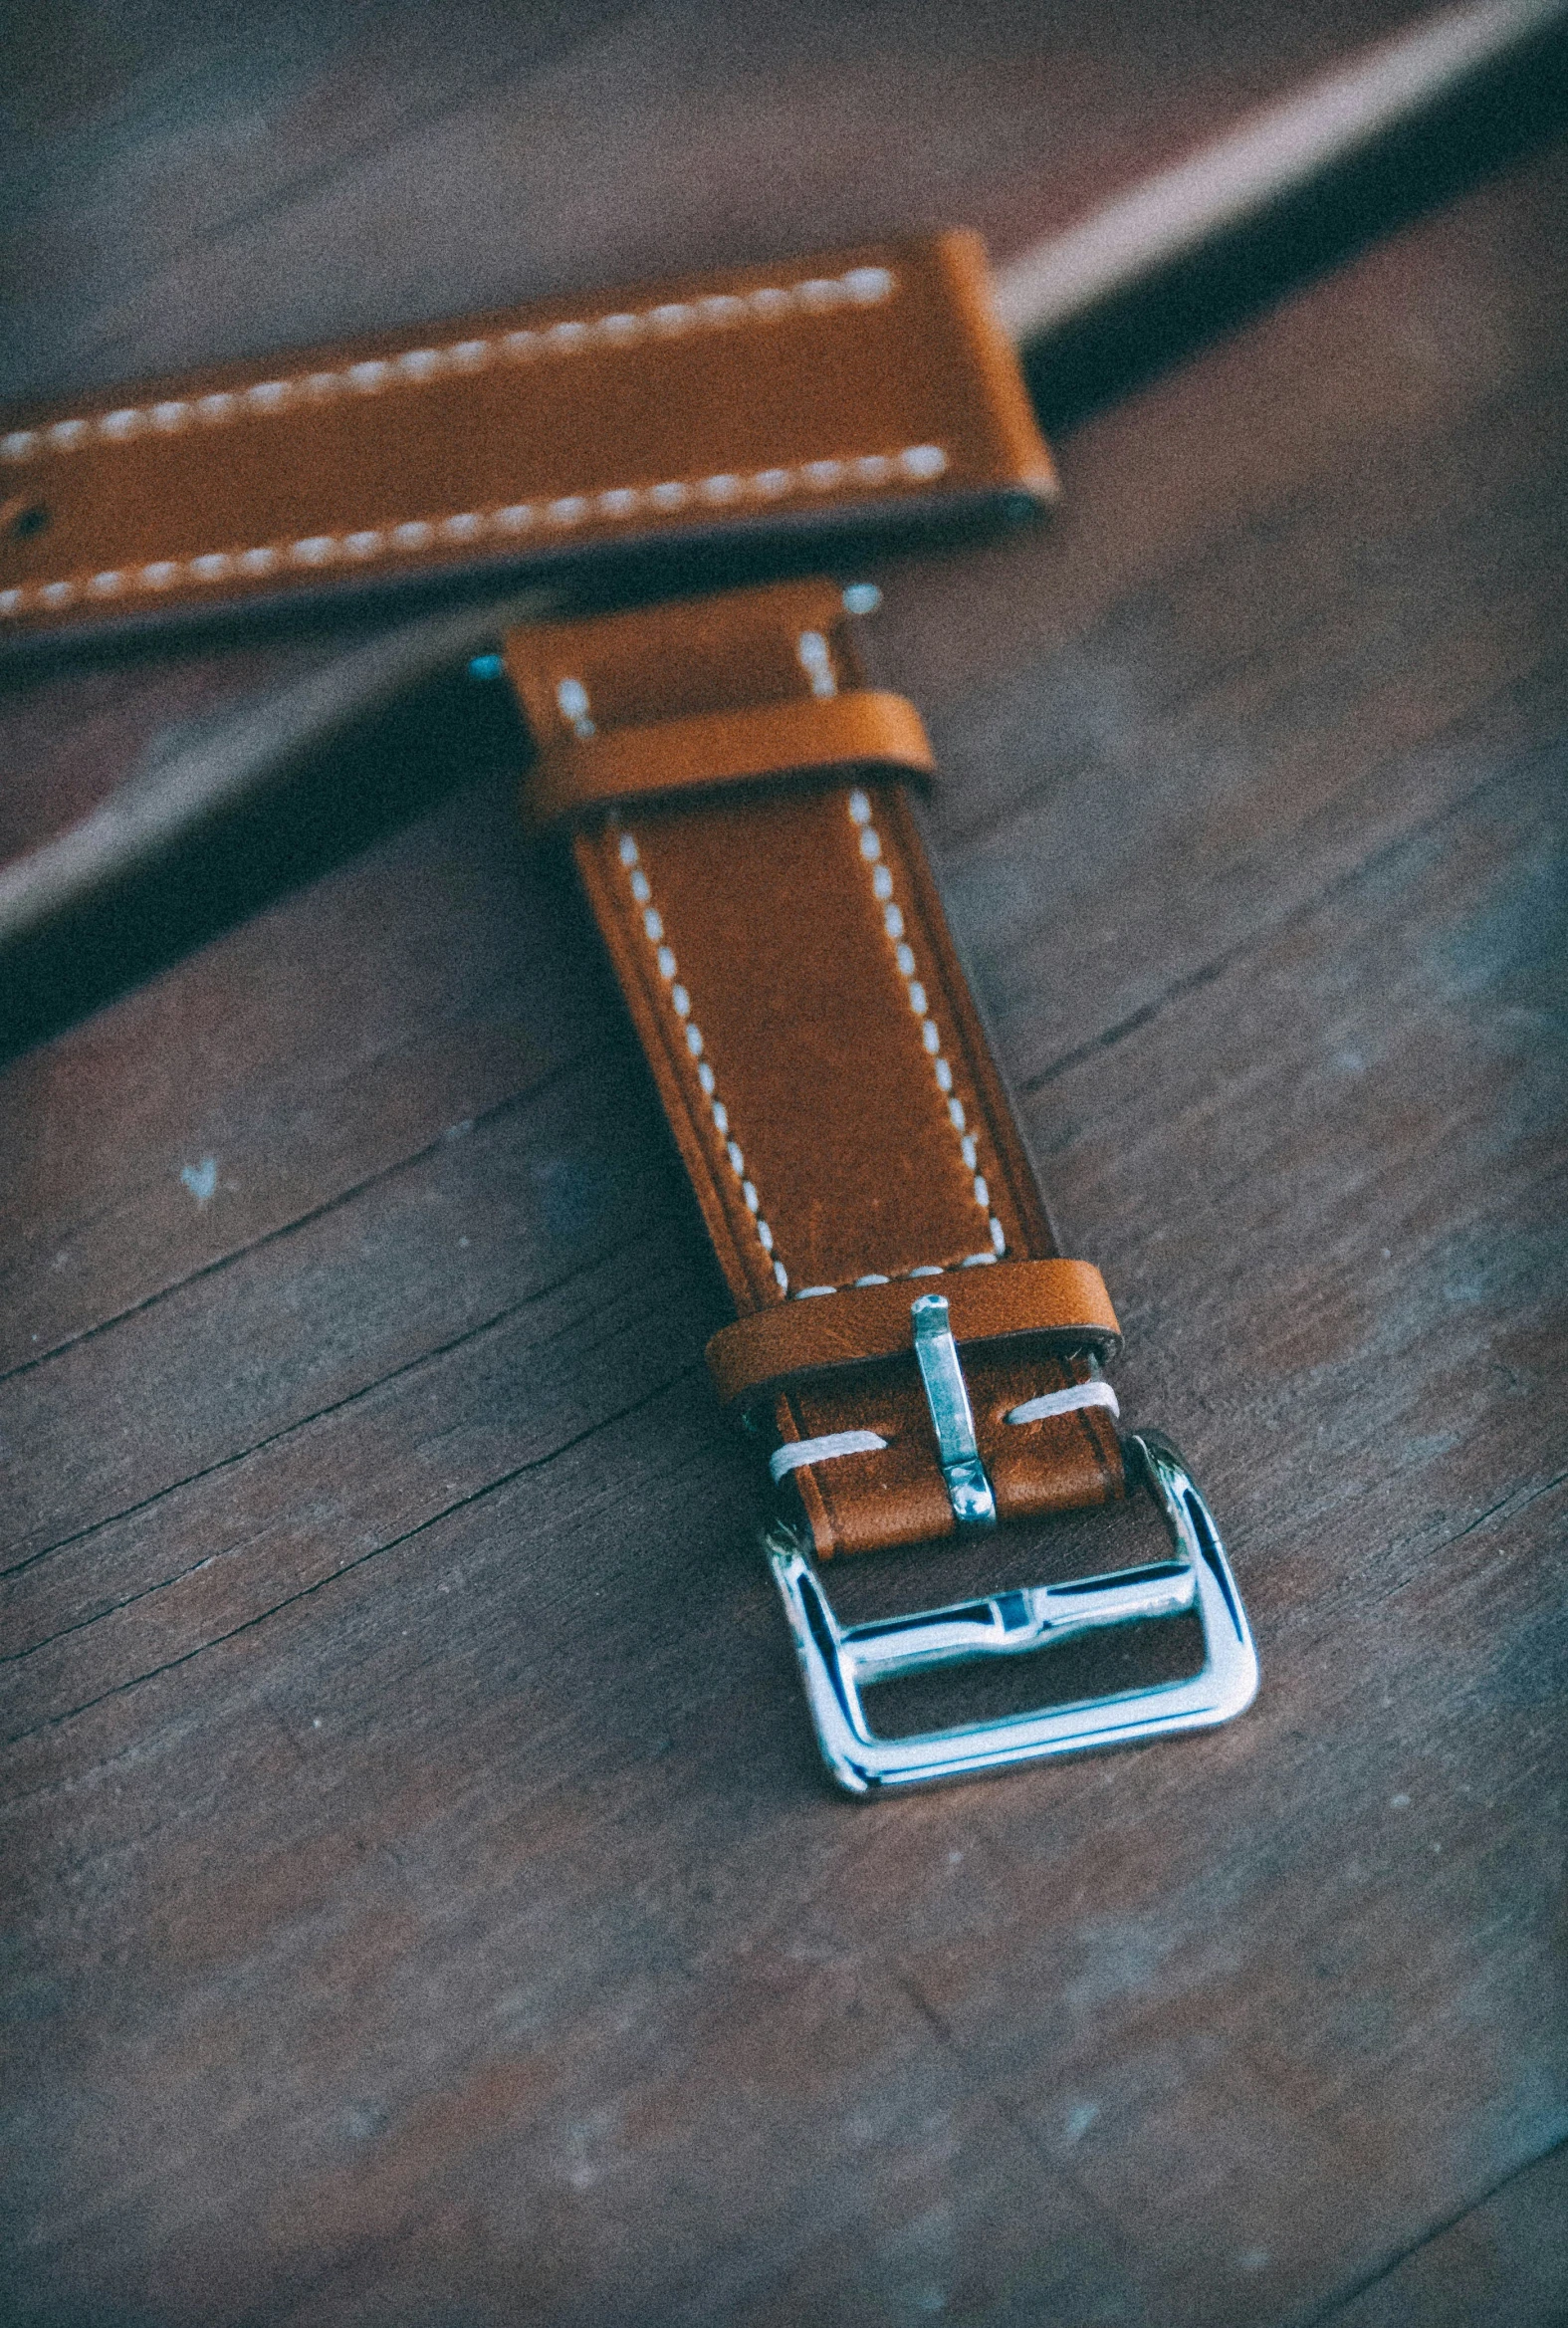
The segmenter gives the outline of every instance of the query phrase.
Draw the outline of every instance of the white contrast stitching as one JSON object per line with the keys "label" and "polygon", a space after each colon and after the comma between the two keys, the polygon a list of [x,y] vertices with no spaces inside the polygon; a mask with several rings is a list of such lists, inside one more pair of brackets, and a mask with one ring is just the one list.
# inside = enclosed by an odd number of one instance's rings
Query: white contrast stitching
{"label": "white contrast stitching", "polygon": [[559,681],[556,692],[558,707],[579,740],[591,739],[596,733],[596,726],[590,715],[587,693],[580,679],[570,675]]}
{"label": "white contrast stitching", "polygon": [[935,1265],[920,1265],[888,1275],[872,1275],[859,1278],[842,1285],[823,1284],[798,1288],[790,1297],[796,1299],[839,1293],[866,1285],[893,1282],[938,1276],[976,1267],[995,1264],[1001,1257],[997,1251],[988,1250],[966,1256],[958,1261]]}
{"label": "white contrast stitching", "polygon": [[537,531],[564,533],[593,518],[617,522],[649,514],[660,515],[694,504],[715,507],[750,500],[768,501],[844,484],[870,487],[929,482],[947,470],[949,454],[939,445],[915,445],[884,455],[867,455],[745,474],[719,473],[691,481],[669,480],[651,487],[622,486],[584,496],[564,496],[539,505],[522,503],[399,523],[386,529],[308,537],[233,551],[211,551],[186,558],[0,589],[0,617],[24,613],[38,604],[53,610],[81,599],[96,601],[141,590],[162,591],[183,581],[206,583],[265,576],[292,565],[308,572],[338,564],[361,565],[373,559],[483,540],[510,541]]}
{"label": "white contrast stitching", "polygon": [[838,277],[805,279],[786,286],[765,286],[746,294],[717,294],[636,311],[572,319],[440,345],[417,346],[380,357],[360,359],[339,368],[283,376],[236,389],[72,417],[0,436],[0,458],[14,463],[52,452],[69,452],[95,440],[123,443],[149,428],[161,434],[231,424],[246,414],[270,414],[296,401],[322,401],[344,391],[367,396],[395,386],[421,383],[444,372],[481,370],[496,358],[525,362],[549,355],[567,356],[604,342],[615,348],[647,336],[665,338],[774,320],[800,311],[815,314],[879,305],[897,290],[897,278],[885,267],[852,268]]}
{"label": "white contrast stitching", "polygon": [[662,917],[652,900],[651,885],[641,865],[637,844],[631,832],[612,822],[618,834],[618,859],[627,872],[630,894],[638,907],[644,936],[654,951],[654,961],[674,1014],[683,1027],[685,1046],[696,1065],[697,1079],[706,1099],[727,1160],[736,1180],[759,1242],[771,1262],[774,1278],[782,1292],[787,1294],[790,1285],[786,1269],[774,1255],[774,1236],[769,1222],[761,1215],[759,1194],[747,1174],[744,1153],[732,1132],[727,1108],[717,1095],[715,1071],[703,1054],[705,1046],[686,987],[679,980],[677,959],[666,938]]}
{"label": "white contrast stitching", "polygon": [[836,697],[838,690],[830,652],[826,640],[820,632],[807,629],[800,633],[797,640],[797,659],[808,680],[813,698],[828,699]]}
{"label": "white contrast stitching", "polygon": [[[920,1023],[921,1044],[932,1062],[934,1079],[944,1099],[949,1122],[957,1138],[964,1166],[970,1174],[975,1204],[987,1217],[991,1250],[965,1257],[961,1267],[993,1262],[1006,1253],[1006,1231],[992,1208],[989,1182],[979,1169],[976,1136],[969,1130],[963,1102],[953,1095],[953,1071],[942,1050],[940,1031],[930,1013],[928,993],[918,974],[919,964],[907,940],[905,918],[893,895],[892,873],[883,859],[881,838],[872,820],[872,809],[867,793],[857,788],[848,795],[848,814],[858,832],[859,853],[870,869],[873,894],[882,908],[883,931],[893,948],[895,964],[902,978],[912,1013]],[[930,1273],[924,1269],[909,1275]]]}
{"label": "white contrast stitching", "polygon": [[1119,1418],[1119,1402],[1111,1385],[1102,1379],[1091,1379],[1026,1401],[1008,1412],[1005,1419],[1009,1425],[1021,1425],[1092,1407],[1104,1407]]}
{"label": "white contrast stitching", "polygon": [[783,1445],[769,1459],[770,1472],[776,1486],[789,1473],[802,1467],[851,1455],[882,1451],[889,1443],[885,1438],[868,1430],[855,1429]]}

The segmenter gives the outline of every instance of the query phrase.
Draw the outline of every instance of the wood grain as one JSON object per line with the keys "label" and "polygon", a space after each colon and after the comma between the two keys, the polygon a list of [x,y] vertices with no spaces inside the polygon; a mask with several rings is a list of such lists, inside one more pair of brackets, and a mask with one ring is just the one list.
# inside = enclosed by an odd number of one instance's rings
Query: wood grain
{"label": "wood grain", "polygon": [[[1463,198],[1071,436],[1061,521],[1026,541],[888,568],[881,664],[928,712],[946,766],[933,848],[1056,1213],[1112,1283],[1128,1334],[1122,1404],[1186,1446],[1227,1527],[1265,1661],[1256,1709],[1215,1736],[870,1807],[830,1799],[749,1534],[758,1488],[700,1367],[725,1297],[566,869],[518,833],[506,751],[439,720],[407,738],[401,809],[337,861],[5,1072],[0,1438],[5,1450],[6,2314],[28,2328],[798,2322],[1544,2328],[1564,2315],[1561,1912],[1562,1294],[1563,235],[1568,159],[1553,153]],[[1374,28],[1361,10],[867,10],[424,11],[380,7],[33,15],[7,211],[18,392],[604,276],[967,212],[1006,249]],[[0,699],[8,847],[42,838],[125,774],[160,735],[324,651],[307,637],[35,673]],[[1004,1549],[1015,1566],[1106,1566],[1139,1539],[1133,1518]],[[869,1560],[845,1584],[858,1612],[980,1576]]]}

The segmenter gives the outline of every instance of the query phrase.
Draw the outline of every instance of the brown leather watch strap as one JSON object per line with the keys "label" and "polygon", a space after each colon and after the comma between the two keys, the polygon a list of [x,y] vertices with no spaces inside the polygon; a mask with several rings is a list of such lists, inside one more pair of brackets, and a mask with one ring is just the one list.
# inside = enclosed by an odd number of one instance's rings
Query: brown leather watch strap
{"label": "brown leather watch strap", "polygon": [[0,410],[0,637],[468,573],[555,570],[593,557],[670,556],[737,534],[776,542],[804,527],[898,527],[942,517],[1015,516],[1051,500],[1055,482],[1008,343],[993,317],[985,253],[974,235],[955,232],[566,298],[141,383],[75,401]]}
{"label": "brown leather watch strap", "polygon": [[[573,833],[574,855],[741,1317],[791,1305],[821,1314],[850,1287],[887,1284],[905,1304],[1010,1263],[1059,1259],[1030,1165],[945,922],[903,783],[885,771],[847,765],[797,781],[590,813]],[[865,683],[853,626],[835,586],[816,581],[513,633],[506,659],[538,744],[548,758],[589,727],[597,737],[708,713],[826,698]],[[852,1447],[784,1471],[809,1517],[818,1555],[946,1537],[957,1524],[908,1328],[901,1349],[790,1383],[774,1398],[772,1422],[783,1450],[851,1437]],[[1114,1315],[1090,1301],[1081,1356],[1050,1342],[979,1340],[964,1356],[979,1445],[1003,1519],[1106,1502],[1125,1493],[1119,1444],[1089,1350],[1114,1332]],[[1014,1421],[1017,1410],[1055,1397],[1059,1410]]]}

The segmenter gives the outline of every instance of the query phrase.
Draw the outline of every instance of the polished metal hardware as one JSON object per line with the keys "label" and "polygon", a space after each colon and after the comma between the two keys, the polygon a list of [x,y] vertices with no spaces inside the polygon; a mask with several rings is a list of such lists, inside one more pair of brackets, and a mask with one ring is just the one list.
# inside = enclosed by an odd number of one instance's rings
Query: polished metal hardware
{"label": "polished metal hardware", "polygon": [[965,1529],[995,1526],[998,1517],[994,1491],[980,1454],[969,1395],[949,1317],[949,1303],[943,1294],[929,1293],[916,1298],[911,1305],[915,1354],[937,1443],[938,1455],[956,1521]]}
{"label": "polished metal hardware", "polygon": [[[802,1524],[780,1518],[765,1533],[764,1544],[784,1605],[824,1760],[839,1785],[856,1794],[972,1775],[1034,1759],[1219,1725],[1241,1713],[1255,1693],[1259,1673],[1253,1640],[1213,1516],[1178,1451],[1158,1433],[1126,1434],[1123,1452],[1152,1495],[1170,1538],[1173,1557],[1156,1564],[1068,1583],[1030,1588],[884,1621],[841,1626],[827,1601]],[[1028,1653],[1107,1626],[1192,1612],[1199,1618],[1206,1658],[1197,1676],[998,1720],[897,1739],[878,1738],[867,1721],[861,1690],[875,1682],[972,1659]]]}

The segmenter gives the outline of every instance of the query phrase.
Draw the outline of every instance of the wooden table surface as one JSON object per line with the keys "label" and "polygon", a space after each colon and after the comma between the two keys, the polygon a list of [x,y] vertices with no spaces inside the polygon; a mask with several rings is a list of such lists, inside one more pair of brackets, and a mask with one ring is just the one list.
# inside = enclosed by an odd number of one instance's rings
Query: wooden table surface
{"label": "wooden table surface", "polygon": [[[754,1532],[754,1468],[719,1416],[700,1359],[725,1295],[570,880],[514,823],[515,740],[456,699],[402,723],[298,846],[265,844],[151,944],[160,972],[5,1070],[0,1431],[5,1453],[6,2319],[33,2328],[680,2328],[911,2323],[1527,2328],[1568,2317],[1555,1642],[1564,1603],[1561,993],[1567,157],[1559,146],[1420,220],[1069,434],[1060,519],[1021,540],[886,566],[883,667],[926,711],[947,771],[932,847],[1067,1246],[1102,1265],[1127,1326],[1122,1408],[1183,1444],[1226,1525],[1265,1668],[1256,1708],[1221,1733],[870,1806],[828,1792]],[[1384,5],[762,5],[265,0],[248,10],[80,0],[9,17],[3,391],[59,389],[573,286],[960,218],[1006,255],[1399,18]],[[0,847],[66,824],[177,728],[332,650],[329,637],[232,638],[12,672],[0,697]],[[956,1571],[935,1557],[861,1569],[856,1596],[940,1599]],[[1102,1521],[1035,1553],[1109,1566]]]}

